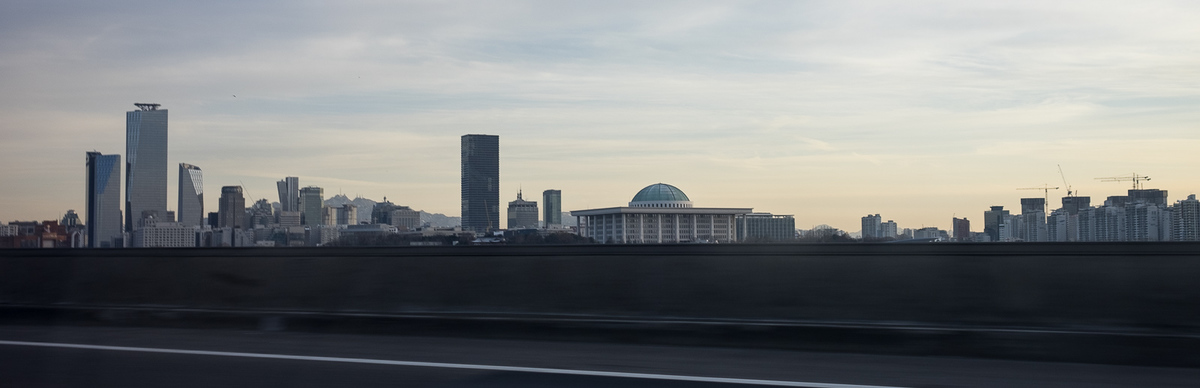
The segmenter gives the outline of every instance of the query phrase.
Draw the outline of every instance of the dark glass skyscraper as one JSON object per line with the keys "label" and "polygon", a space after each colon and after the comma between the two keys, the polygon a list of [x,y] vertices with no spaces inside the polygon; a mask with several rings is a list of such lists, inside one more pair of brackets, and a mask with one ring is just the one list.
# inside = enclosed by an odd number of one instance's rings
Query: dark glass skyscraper
{"label": "dark glass skyscraper", "polygon": [[240,186],[224,186],[219,200],[218,219],[218,223],[219,227],[242,228],[245,222],[245,200],[243,194],[243,188]]}
{"label": "dark glass skyscraper", "polygon": [[470,134],[461,136],[461,207],[462,225],[464,229],[476,232],[485,232],[498,229],[500,225],[499,212],[499,137],[495,135]]}
{"label": "dark glass skyscraper", "polygon": [[301,211],[299,203],[300,199],[298,177],[285,177],[284,179],[277,182],[281,211],[294,212]]}
{"label": "dark glass skyscraper", "polygon": [[122,237],[122,227],[120,204],[120,155],[103,155],[97,152],[87,152],[86,169],[86,197],[85,221],[88,247],[96,248],[101,247],[114,247],[114,240]]}
{"label": "dark glass skyscraper", "polygon": [[178,204],[176,221],[186,226],[202,226],[202,220],[204,216],[203,207],[203,178],[201,169],[197,166],[185,163],[180,163],[178,177]]}
{"label": "dark glass skyscraper", "polygon": [[550,189],[543,192],[543,222],[545,228],[562,225],[561,190]]}
{"label": "dark glass skyscraper", "polygon": [[157,220],[167,216],[167,189],[168,181],[167,150],[168,110],[158,110],[159,104],[147,104],[137,103],[138,110],[127,112],[127,135],[125,205],[125,227],[128,232],[137,228],[139,223],[146,215],[154,215]]}

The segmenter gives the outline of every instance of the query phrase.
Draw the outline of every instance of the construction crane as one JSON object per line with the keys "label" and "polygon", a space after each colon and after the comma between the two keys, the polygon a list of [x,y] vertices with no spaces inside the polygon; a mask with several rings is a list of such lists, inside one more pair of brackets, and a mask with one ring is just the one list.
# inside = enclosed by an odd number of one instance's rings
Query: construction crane
{"label": "construction crane", "polygon": [[1016,190],[1043,190],[1045,198],[1044,202],[1044,206],[1043,213],[1047,212],[1048,208],[1048,190],[1056,190],[1060,187],[1051,187],[1047,184],[1045,184],[1041,187],[1019,188]]}
{"label": "construction crane", "polygon": [[1134,173],[1128,176],[1094,178],[1103,182],[1111,182],[1132,181],[1132,189],[1141,189],[1142,185],[1142,181],[1148,181],[1152,179],[1148,176],[1144,176]]}
{"label": "construction crane", "polygon": [[1067,196],[1070,197],[1075,196],[1076,192],[1072,191],[1072,188],[1066,179],[1060,164],[1059,166],[1057,164],[1060,175],[1067,190]]}

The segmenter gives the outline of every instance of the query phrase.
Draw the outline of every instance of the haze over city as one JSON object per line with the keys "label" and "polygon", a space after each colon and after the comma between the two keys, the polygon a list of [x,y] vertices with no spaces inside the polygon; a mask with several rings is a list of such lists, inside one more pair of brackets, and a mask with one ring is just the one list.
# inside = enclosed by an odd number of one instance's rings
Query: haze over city
{"label": "haze over city", "polygon": [[[877,213],[906,227],[937,226],[948,230],[952,216],[978,219],[991,204],[1017,208],[1021,197],[1042,197],[1042,192],[1014,190],[1042,185],[1063,186],[1058,164],[1075,191],[1096,198],[1123,194],[1129,184],[1099,182],[1092,178],[1140,173],[1155,178],[1144,187],[1169,190],[1172,202],[1200,190],[1200,110],[1200,4],[1180,2],[1042,4],[1033,2],[816,3],[605,3],[514,2],[492,3],[340,3],[336,8],[280,2],[176,4],[61,2],[10,2],[0,6],[0,144],[0,221],[57,219],[68,209],[84,209],[84,152],[125,153],[125,114],[135,101],[160,103],[171,112],[169,166],[189,162],[205,169],[206,209],[216,209],[220,186],[244,185],[248,200],[275,199],[275,181],[290,175],[335,194],[383,199],[435,213],[459,214],[459,136],[472,132],[500,135],[501,200],[552,188],[563,190],[563,210],[622,206],[643,186],[664,181],[685,190],[697,206],[735,206],[795,216],[798,229],[822,223],[855,232],[863,215]],[[176,186],[168,185],[169,204],[173,210]],[[1051,204],[1067,192],[1050,191]]]}

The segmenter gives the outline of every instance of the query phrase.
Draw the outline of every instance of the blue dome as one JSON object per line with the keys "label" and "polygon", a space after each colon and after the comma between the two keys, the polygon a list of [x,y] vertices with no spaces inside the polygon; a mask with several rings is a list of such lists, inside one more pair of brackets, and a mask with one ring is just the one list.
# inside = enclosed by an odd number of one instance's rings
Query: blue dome
{"label": "blue dome", "polygon": [[643,202],[691,201],[686,194],[674,186],[663,183],[656,183],[644,188],[636,194],[630,203]]}

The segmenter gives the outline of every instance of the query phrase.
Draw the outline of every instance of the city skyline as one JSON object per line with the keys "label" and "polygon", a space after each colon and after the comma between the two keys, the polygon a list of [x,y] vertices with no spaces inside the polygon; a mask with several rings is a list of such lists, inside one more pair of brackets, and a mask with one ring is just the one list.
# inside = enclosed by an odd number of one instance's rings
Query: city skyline
{"label": "city skyline", "polygon": [[[966,217],[981,232],[983,211],[994,205],[1020,210],[1020,198],[1043,197],[1016,189],[1045,184],[1062,187],[1058,164],[1075,191],[1095,199],[1122,194],[1127,186],[1092,179],[1134,173],[1154,176],[1148,187],[1169,190],[1173,202],[1200,191],[1200,172],[1187,168],[1200,162],[1197,102],[1200,28],[1191,24],[1200,11],[1189,3],[1093,6],[1030,3],[905,5],[820,3],[809,4],[598,6],[592,10],[550,3],[481,5],[453,14],[454,5],[397,5],[322,9],[280,5],[271,35],[250,28],[266,9],[233,13],[212,9],[162,7],[137,24],[117,10],[84,3],[69,11],[31,3],[1,14],[0,31],[23,38],[0,43],[6,77],[0,81],[3,113],[0,180],[22,183],[0,187],[0,221],[53,219],[84,208],[84,174],[75,155],[90,150],[125,157],[121,115],[133,101],[154,101],[172,109],[168,165],[187,162],[203,166],[209,190],[240,184],[250,200],[275,197],[277,180],[294,175],[333,194],[382,198],[435,213],[458,214],[457,138],[466,132],[501,135],[502,203],[520,188],[564,190],[564,212],[628,201],[627,194],[654,182],[670,182],[709,206],[753,206],[755,210],[794,215],[798,229],[823,224],[854,232],[862,214],[881,214],[904,227],[936,226],[949,231],[952,217]],[[179,19],[180,14],[235,27],[220,30]],[[178,195],[175,185],[166,184],[164,200]],[[203,208],[217,209],[217,196],[208,196]],[[1066,188],[1049,193],[1052,208]]]}

